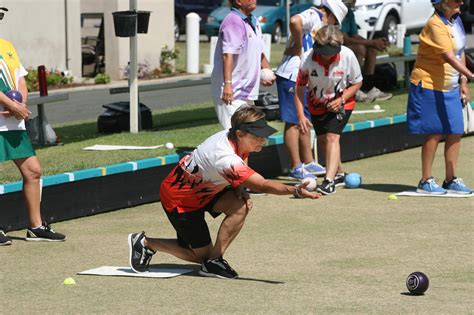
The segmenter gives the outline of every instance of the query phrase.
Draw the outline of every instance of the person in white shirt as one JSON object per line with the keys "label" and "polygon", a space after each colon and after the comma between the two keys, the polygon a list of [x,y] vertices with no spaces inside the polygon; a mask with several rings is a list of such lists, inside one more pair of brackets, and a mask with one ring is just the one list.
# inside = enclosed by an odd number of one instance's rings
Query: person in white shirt
{"label": "person in white shirt", "polygon": [[[309,128],[314,127],[318,141],[321,145],[325,154],[327,172],[323,183],[316,188],[322,194],[327,195],[335,193],[336,181],[336,173],[344,177],[340,157],[340,146],[339,141],[343,130],[355,106],[355,95],[362,85],[362,76],[360,67],[356,57],[352,50],[342,45],[343,41],[343,35],[339,29],[331,24],[320,29],[316,34],[316,39],[313,47],[304,58],[300,67],[296,84],[297,88],[295,99],[298,115],[300,131],[304,134],[309,133]],[[311,122],[305,115],[303,109],[303,100],[307,88],[308,107],[311,114]]]}
{"label": "person in white shirt", "polygon": [[[238,274],[223,257],[226,250],[239,233],[252,206],[252,200],[242,187],[250,188],[255,191],[279,195],[293,195],[298,198],[310,198],[315,199],[321,196],[317,193],[306,190],[307,184],[289,186],[263,178],[245,162],[251,152],[261,151],[267,137],[277,131],[268,125],[264,118],[264,113],[252,106],[246,105],[239,108],[232,117],[232,128],[214,134],[197,147],[192,153],[182,158],[178,164],[160,184],[160,199],[165,212],[177,235],[176,239],[151,238],[142,233],[129,234],[130,266],[136,272],[142,272],[147,270],[150,261],[155,251],[165,252],[183,260],[201,264],[200,274],[204,276],[223,278],[237,278]],[[213,244],[205,218],[205,211],[215,218],[221,214],[225,215]]]}
{"label": "person in white shirt", "polygon": [[[324,175],[327,170],[315,161],[311,149],[311,139],[310,134],[301,134],[298,130],[298,119],[294,102],[295,90],[295,84],[302,56],[312,47],[314,35],[316,31],[326,24],[336,25],[341,23],[348,10],[341,0],[320,0],[314,2],[314,6],[303,12],[292,17],[290,23],[291,36],[289,38],[285,52],[281,62],[276,71],[277,79],[277,87],[279,100],[281,119],[285,124],[284,137],[284,141],[289,157],[291,170],[290,171],[290,177],[300,179],[314,175]],[[311,117],[305,105],[304,110],[307,117]]]}

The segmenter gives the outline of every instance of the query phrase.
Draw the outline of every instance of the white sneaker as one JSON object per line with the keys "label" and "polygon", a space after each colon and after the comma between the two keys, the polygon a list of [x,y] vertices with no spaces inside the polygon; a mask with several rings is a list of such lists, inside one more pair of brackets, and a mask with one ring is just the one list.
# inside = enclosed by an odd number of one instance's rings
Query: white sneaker
{"label": "white sneaker", "polygon": [[377,88],[375,87],[373,87],[367,94],[369,98],[370,98],[376,101],[384,101],[389,99],[392,98],[393,94],[391,93],[387,93],[383,92]]}
{"label": "white sneaker", "polygon": [[372,102],[375,100],[372,98],[370,98],[368,94],[360,90],[356,92],[355,99],[358,102]]}

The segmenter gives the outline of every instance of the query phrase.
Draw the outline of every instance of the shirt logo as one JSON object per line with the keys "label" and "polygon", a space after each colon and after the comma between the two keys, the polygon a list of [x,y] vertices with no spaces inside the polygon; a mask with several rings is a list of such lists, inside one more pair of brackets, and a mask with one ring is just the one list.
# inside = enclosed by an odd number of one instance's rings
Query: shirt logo
{"label": "shirt logo", "polygon": [[316,77],[318,77],[318,75],[316,71],[317,70],[313,70],[310,75]]}
{"label": "shirt logo", "polygon": [[12,60],[13,58],[13,53],[11,52],[7,52],[7,54]]}

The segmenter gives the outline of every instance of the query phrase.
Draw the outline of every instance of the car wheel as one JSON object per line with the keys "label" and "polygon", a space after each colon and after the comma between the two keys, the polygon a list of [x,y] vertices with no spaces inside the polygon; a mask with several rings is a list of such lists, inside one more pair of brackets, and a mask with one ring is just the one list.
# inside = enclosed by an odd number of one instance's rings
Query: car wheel
{"label": "car wheel", "polygon": [[399,22],[397,17],[391,14],[389,14],[385,19],[382,31],[382,35],[387,38],[390,44],[392,45],[396,45],[397,41],[397,25]]}
{"label": "car wheel", "polygon": [[180,25],[179,20],[175,18],[174,29],[174,35],[175,41],[179,41],[180,35],[181,35],[180,32]]}
{"label": "car wheel", "polygon": [[272,43],[280,43],[282,39],[282,27],[281,22],[276,22],[273,28],[272,35]]}

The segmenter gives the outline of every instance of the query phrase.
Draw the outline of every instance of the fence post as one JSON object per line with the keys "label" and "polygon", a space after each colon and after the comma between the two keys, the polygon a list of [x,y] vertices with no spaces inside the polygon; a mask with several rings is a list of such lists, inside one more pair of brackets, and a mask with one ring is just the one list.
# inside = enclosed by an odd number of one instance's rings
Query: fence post
{"label": "fence post", "polygon": [[186,73],[199,73],[199,47],[200,25],[199,27],[200,18],[198,14],[192,12],[186,15]]}

